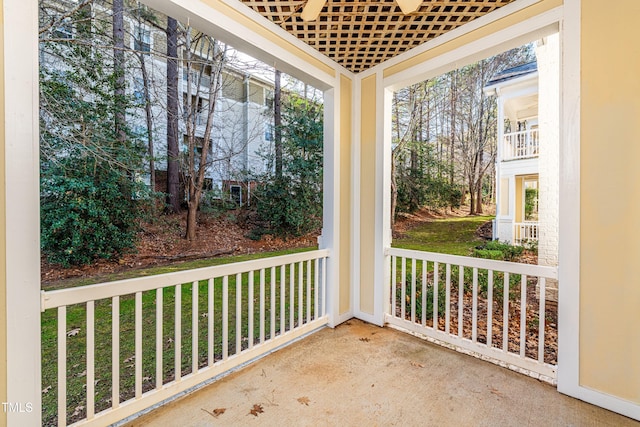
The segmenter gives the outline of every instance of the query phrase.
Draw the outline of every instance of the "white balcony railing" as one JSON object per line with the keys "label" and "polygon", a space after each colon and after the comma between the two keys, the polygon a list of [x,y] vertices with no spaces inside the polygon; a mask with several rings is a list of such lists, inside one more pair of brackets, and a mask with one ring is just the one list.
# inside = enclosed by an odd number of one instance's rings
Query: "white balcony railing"
{"label": "white balcony railing", "polygon": [[538,241],[539,237],[539,227],[538,222],[524,222],[520,223],[514,223],[513,228],[513,244],[520,245],[529,242]]}
{"label": "white balcony railing", "polygon": [[557,268],[392,248],[385,252],[391,259],[389,307],[385,319],[391,325],[423,335],[432,340],[510,368],[526,369],[530,375],[554,383],[556,376],[557,354],[557,305],[545,301],[546,280],[557,279]]}
{"label": "white balcony railing", "polygon": [[504,135],[502,157],[503,161],[537,157],[539,154],[539,130],[537,129],[510,133]]}
{"label": "white balcony railing", "polygon": [[[45,425],[108,425],[172,397],[329,323],[326,313],[326,277],[327,249],[308,252],[68,289],[42,292],[43,355],[43,420]],[[47,345],[51,355],[46,357]]]}

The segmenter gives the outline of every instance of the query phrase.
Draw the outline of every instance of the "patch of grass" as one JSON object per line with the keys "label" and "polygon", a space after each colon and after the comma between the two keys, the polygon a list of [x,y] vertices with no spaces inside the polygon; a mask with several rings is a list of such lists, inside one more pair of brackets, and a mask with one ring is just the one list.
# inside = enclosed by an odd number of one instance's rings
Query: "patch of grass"
{"label": "patch of grass", "polygon": [[478,228],[483,224],[494,217],[489,216],[469,216],[463,217],[440,219],[420,225],[414,229],[407,232],[405,237],[393,241],[392,246],[399,248],[466,256],[471,254],[474,248],[482,242],[475,234]]}

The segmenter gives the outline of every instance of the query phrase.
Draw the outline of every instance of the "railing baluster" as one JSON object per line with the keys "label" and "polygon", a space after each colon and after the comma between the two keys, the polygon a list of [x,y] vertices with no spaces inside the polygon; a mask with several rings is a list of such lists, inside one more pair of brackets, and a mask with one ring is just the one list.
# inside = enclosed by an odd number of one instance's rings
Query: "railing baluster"
{"label": "railing baluster", "polygon": [[521,305],[520,328],[520,356],[524,358],[526,353],[526,333],[527,325],[526,321],[527,303],[527,276],[522,274],[521,279]]}
{"label": "railing baluster", "polygon": [[327,313],[326,309],[327,291],[327,276],[326,272],[327,266],[327,257],[323,257],[322,260],[322,276],[321,280],[322,284],[321,288],[322,300],[322,316],[325,316]]}
{"label": "railing baluster", "polygon": [[156,371],[155,376],[157,390],[161,389],[163,384],[163,311],[163,288],[158,288],[156,291],[156,316],[155,320],[156,332],[156,339],[155,343],[156,347],[155,352]]}
{"label": "railing baluster", "polygon": [[445,333],[448,334],[450,333],[450,318],[451,312],[450,314],[451,296],[451,264],[447,263],[446,266],[446,280],[445,287],[446,285],[445,305],[446,303],[445,312]]}
{"label": "railing baluster", "polygon": [[120,297],[115,295],[112,299],[112,382],[112,408],[115,409],[120,406],[120,330]]}
{"label": "railing baluster", "polygon": [[424,328],[426,325],[427,290],[427,277],[428,263],[425,259],[422,262],[422,292],[421,305],[422,309],[421,318],[421,323]]}
{"label": "railing baluster", "polygon": [[208,299],[207,321],[207,333],[208,347],[207,352],[208,362],[208,366],[212,366],[215,362],[214,345],[214,298],[215,278],[208,278],[208,291],[207,295]]}
{"label": "railing baluster", "polygon": [[271,267],[270,272],[271,272],[270,289],[270,339],[273,339],[275,337],[276,323],[275,325],[276,319],[275,314],[276,300],[275,302],[276,296],[276,267]]}
{"label": "railing baluster", "polygon": [[95,305],[94,301],[88,301],[86,305],[86,326],[87,330],[86,341],[86,388],[87,406],[86,410],[87,415],[87,419],[92,419],[95,415]]}
{"label": "railing baluster", "polygon": [[295,306],[295,266],[292,262],[289,267],[289,299],[289,331],[292,331],[294,329],[295,319],[295,310],[294,312]]}
{"label": "railing baluster", "polygon": [[411,307],[411,322],[415,324],[416,310],[416,269],[417,259],[411,259],[411,269],[412,273],[411,282],[411,297],[410,301]]}
{"label": "railing baluster", "polygon": [[[260,305],[259,309],[260,313],[259,337],[260,343],[263,343],[265,340],[265,283],[265,273],[266,275],[265,269],[260,269]],[[251,339],[250,342],[254,342]],[[253,330],[252,328],[249,329]]]}
{"label": "railing baluster", "polygon": [[473,267],[473,275],[472,308],[472,342],[477,342],[477,323],[478,301],[478,269]]}
{"label": "railing baluster", "polygon": [[488,270],[488,278],[487,301],[487,334],[486,341],[487,347],[491,348],[492,344],[492,333],[493,311],[493,270]]}
{"label": "railing baluster", "polygon": [[303,321],[303,309],[304,305],[303,301],[304,277],[304,273],[303,268],[304,264],[301,262],[297,263],[298,269],[298,297],[297,301],[298,307],[298,320],[297,325],[302,327]]}
{"label": "railing baluster", "polygon": [[397,317],[397,304],[396,300],[397,284],[397,257],[392,255],[391,282],[391,300],[392,298],[391,305],[391,314],[393,317]]}
{"label": "railing baluster", "polygon": [[62,427],[66,426],[67,412],[67,358],[66,341],[67,333],[66,329],[67,319],[67,306],[62,306],[58,308],[58,426]]}
{"label": "railing baluster", "polygon": [[182,326],[181,324],[182,318],[182,285],[178,283],[175,287],[175,296],[174,303],[175,307],[174,332],[174,378],[177,383],[181,378],[181,363],[182,359],[181,350]]}
{"label": "railing baluster", "polygon": [[142,395],[142,314],[142,292],[135,292],[135,338],[134,336],[135,343],[135,358],[134,362],[135,366],[135,396],[138,400]]}
{"label": "railing baluster", "polygon": [[199,292],[199,281],[193,281],[192,284],[192,373],[197,373],[199,369],[199,356],[198,352],[199,336],[199,312],[198,308]]}
{"label": "railing baluster", "polygon": [[222,302],[222,356],[223,360],[228,360],[228,348],[229,330],[228,332],[229,324],[229,283],[228,274],[223,277]]}
{"label": "railing baluster", "polygon": [[434,276],[433,299],[433,329],[438,331],[438,297],[439,275],[439,263],[434,261]]}
{"label": "railing baluster", "polygon": [[[253,348],[254,326],[254,276],[255,272],[251,270],[248,274],[248,348]],[[262,315],[260,312],[260,316],[262,319]],[[262,269],[261,272],[262,275]]]}
{"label": "railing baluster", "polygon": [[235,314],[236,319],[235,326],[236,326],[235,337],[236,348],[235,355],[240,354],[242,350],[242,274],[238,273],[235,278],[236,298],[236,307]]}
{"label": "railing baluster", "polygon": [[314,275],[314,319],[320,318],[319,317],[318,313],[319,301],[319,269],[320,263],[319,259],[315,259],[314,264],[315,262]]}
{"label": "railing baluster", "polygon": [[286,309],[285,302],[286,270],[286,266],[282,265],[280,268],[280,334],[281,336],[285,333],[286,329]]}
{"label": "railing baluster", "polygon": [[406,308],[406,258],[402,256],[401,261],[401,294],[400,298],[401,308],[401,319],[406,320],[405,314]]}
{"label": "railing baluster", "polygon": [[458,306],[458,335],[461,339],[463,336],[463,321],[464,299],[464,266],[459,265],[459,273]]}
{"label": "railing baluster", "polygon": [[538,360],[540,363],[544,363],[545,335],[546,307],[546,280],[543,276],[538,278],[539,294],[539,320],[538,324],[539,328],[538,347]]}
{"label": "railing baluster", "polygon": [[503,344],[503,351],[508,352],[509,332],[509,320],[510,316],[509,311],[509,273],[505,271],[504,275],[503,298],[503,338],[502,336]]}
{"label": "railing baluster", "polygon": [[306,307],[307,323],[311,322],[311,260],[308,259],[306,269],[306,286],[307,284],[306,293],[306,303],[307,301]]}

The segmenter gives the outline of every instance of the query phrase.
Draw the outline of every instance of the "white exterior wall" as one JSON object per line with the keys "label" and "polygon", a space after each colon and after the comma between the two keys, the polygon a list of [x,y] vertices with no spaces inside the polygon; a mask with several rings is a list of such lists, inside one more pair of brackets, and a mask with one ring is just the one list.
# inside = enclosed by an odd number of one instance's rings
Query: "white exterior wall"
{"label": "white exterior wall", "polygon": [[539,228],[538,261],[540,265],[558,266],[559,207],[559,75],[559,37],[557,33],[544,39],[544,44],[540,43],[536,50],[540,85],[539,92],[540,147],[539,162]]}

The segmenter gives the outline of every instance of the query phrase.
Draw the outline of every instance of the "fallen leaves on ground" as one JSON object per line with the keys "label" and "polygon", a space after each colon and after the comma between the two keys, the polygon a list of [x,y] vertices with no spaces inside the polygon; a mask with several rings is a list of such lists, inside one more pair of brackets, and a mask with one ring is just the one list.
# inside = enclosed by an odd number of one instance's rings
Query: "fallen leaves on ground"
{"label": "fallen leaves on ground", "polygon": [[298,402],[307,406],[309,406],[310,400],[307,396],[303,396],[303,397],[296,398]]}
{"label": "fallen leaves on ground", "polygon": [[366,337],[361,338],[359,340],[363,342],[370,342],[370,339]]}
{"label": "fallen leaves on ground", "polygon": [[254,404],[252,409],[248,413],[257,417],[259,414],[264,412],[263,406],[259,404]]}
{"label": "fallen leaves on ground", "polygon": [[309,247],[317,244],[317,232],[298,237],[281,238],[270,235],[263,236],[261,240],[255,241],[246,237],[254,226],[233,219],[243,215],[243,209],[236,211],[229,211],[220,215],[199,213],[197,236],[195,243],[184,239],[186,227],[186,213],[156,216],[152,221],[143,223],[139,232],[135,251],[124,255],[119,261],[96,260],[90,265],[68,268],[48,263],[45,257],[41,257],[41,279],[45,288],[52,286],[56,287],[66,280],[80,277],[87,278],[154,266],[177,264],[187,259],[198,259],[229,254],[237,255],[302,247]]}
{"label": "fallen leaves on ground", "polygon": [[216,418],[226,412],[226,408],[216,408],[212,410],[214,411],[209,411],[203,408],[201,408],[201,410]]}
{"label": "fallen leaves on ground", "polygon": [[420,368],[424,368],[425,366],[423,364],[413,361],[410,362],[411,366],[412,366]]}

